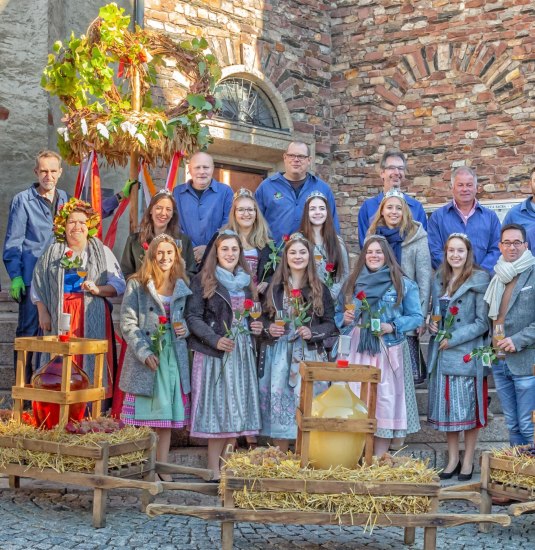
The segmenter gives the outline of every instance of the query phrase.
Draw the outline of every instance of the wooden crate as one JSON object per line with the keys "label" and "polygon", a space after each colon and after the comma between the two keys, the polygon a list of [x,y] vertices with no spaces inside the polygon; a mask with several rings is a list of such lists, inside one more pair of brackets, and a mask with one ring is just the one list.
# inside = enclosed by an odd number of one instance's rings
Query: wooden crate
{"label": "wooden crate", "polygon": [[[156,435],[153,433],[143,439],[114,444],[103,442],[96,446],[73,445],[42,440],[37,440],[20,437],[0,437],[0,447],[22,449],[33,451],[50,453],[56,455],[90,458],[95,460],[95,470],[89,473],[68,471],[59,472],[51,468],[42,469],[14,463],[0,469],[0,473],[8,474],[11,488],[20,488],[20,478],[30,478],[57,483],[61,485],[70,484],[93,488],[93,527],[100,528],[105,526],[107,490],[121,488],[136,488],[144,490],[142,501],[143,508],[150,500],[150,496],[162,492],[163,488],[162,484],[154,482],[155,472]],[[113,467],[109,462],[109,458],[135,452],[142,451],[145,460],[119,468]],[[140,477],[143,479],[129,479],[134,477]]]}
{"label": "wooden crate", "polygon": [[[59,404],[60,408],[59,419],[59,424],[64,425],[68,422],[69,404],[92,402],[92,417],[99,418],[101,411],[101,400],[105,398],[105,389],[103,385],[103,379],[104,357],[108,349],[108,340],[102,340],[72,337],[67,343],[59,341],[58,336],[41,336],[39,337],[24,337],[15,339],[14,348],[17,353],[17,363],[15,384],[12,388],[12,395],[14,402],[14,418],[20,423],[24,400],[38,401]],[[63,364],[61,390],[55,391],[34,388],[25,384],[24,371],[28,352],[35,352],[48,353],[52,356],[57,355],[63,355]],[[70,375],[73,357],[74,355],[95,355],[95,363],[94,376],[90,386],[86,389],[80,390],[70,390]]]}
{"label": "wooden crate", "polygon": [[[300,404],[297,410],[296,417],[298,429],[296,444],[296,453],[301,456],[301,466],[306,467],[309,461],[310,431],[352,432],[366,433],[364,452],[364,457],[366,464],[370,465],[372,461],[374,435],[377,429],[375,414],[377,395],[377,385],[381,379],[381,369],[365,365],[350,365],[345,368],[338,368],[336,363],[318,362],[300,362],[301,385]],[[357,382],[361,383],[360,399],[368,406],[368,418],[364,420],[335,419],[312,417],[313,387],[315,381],[342,382]]]}

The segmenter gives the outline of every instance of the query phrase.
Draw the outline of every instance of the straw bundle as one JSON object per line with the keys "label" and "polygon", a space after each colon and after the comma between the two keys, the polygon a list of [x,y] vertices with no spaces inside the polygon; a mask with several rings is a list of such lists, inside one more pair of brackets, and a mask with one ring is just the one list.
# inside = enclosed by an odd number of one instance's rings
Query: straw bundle
{"label": "straw bundle", "polygon": [[341,466],[327,470],[301,468],[299,459],[290,453],[286,454],[272,448],[231,454],[226,464],[220,490],[225,491],[225,480],[227,473],[235,477],[256,480],[263,478],[309,480],[325,480],[355,482],[385,483],[385,496],[374,496],[363,494],[321,494],[251,491],[246,488],[233,492],[236,507],[254,509],[288,509],[306,511],[327,512],[333,514],[338,520],[343,515],[370,514],[370,518],[378,514],[421,514],[430,511],[431,501],[430,497],[410,496],[393,496],[388,494],[388,483],[399,482],[410,484],[422,484],[437,482],[436,471],[428,468],[426,462],[408,457],[392,457],[388,455],[377,460],[370,466],[362,466],[355,469],[348,469]]}
{"label": "straw bundle", "polygon": [[507,487],[516,487],[530,491],[532,496],[535,496],[535,476],[521,471],[525,468],[530,467],[535,467],[535,456],[529,453],[533,446],[519,446],[514,448],[496,449],[492,451],[492,457],[509,461],[513,471],[507,471],[494,468],[490,468],[490,477],[491,481],[502,484]]}
{"label": "straw bundle", "polygon": [[[41,430],[11,420],[7,422],[0,422],[0,437],[9,437],[21,442],[25,439],[53,442],[73,447],[73,455],[26,450],[17,446],[0,446],[0,468],[5,468],[9,463],[13,463],[41,469],[50,468],[60,473],[68,471],[83,472],[93,472],[95,467],[95,459],[77,456],[75,447],[80,446],[96,448],[101,447],[103,443],[114,444],[144,440],[151,432],[150,428],[139,428],[128,426],[111,433],[70,434],[60,427],[53,430]],[[110,468],[119,468],[126,465],[135,464],[142,464],[148,460],[143,449],[118,456],[110,457],[108,463]]]}

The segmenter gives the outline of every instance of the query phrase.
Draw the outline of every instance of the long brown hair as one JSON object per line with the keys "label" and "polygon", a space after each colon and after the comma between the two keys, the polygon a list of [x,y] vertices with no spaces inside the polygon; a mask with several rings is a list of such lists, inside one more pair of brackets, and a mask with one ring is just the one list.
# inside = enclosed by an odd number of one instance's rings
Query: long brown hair
{"label": "long brown hair", "polygon": [[290,288],[289,283],[291,272],[288,262],[287,257],[288,252],[292,245],[299,243],[303,244],[307,249],[309,253],[309,259],[303,283],[303,287],[307,286],[311,289],[312,307],[315,314],[320,316],[324,314],[323,301],[323,285],[317,273],[313,259],[313,249],[309,241],[304,238],[295,236],[295,233],[286,243],[283,252],[280,264],[274,274],[267,292],[267,309],[269,314],[274,315],[277,309],[273,299],[273,290],[275,286],[281,284],[283,285],[286,296],[290,296]]}
{"label": "long brown hair", "polygon": [[172,244],[175,252],[175,260],[170,270],[169,279],[174,286],[178,279],[183,279],[188,285],[189,279],[186,273],[185,263],[181,256],[180,252],[174,238],[166,234],[160,234],[152,240],[146,253],[141,267],[131,278],[138,280],[146,288],[151,279],[154,283],[155,287],[158,288],[163,284],[164,279],[164,275],[157,262],[157,251],[159,244],[163,242]]}
{"label": "long brown hair", "polygon": [[265,247],[270,240],[269,233],[269,227],[263,215],[253,194],[245,189],[241,189],[235,194],[229,216],[228,223],[226,227],[240,234],[240,225],[237,223],[235,211],[239,203],[243,198],[252,201],[256,214],[255,219],[247,239],[248,243],[255,248],[261,249]]}
{"label": "long brown hair", "polygon": [[466,261],[463,267],[460,275],[453,283],[449,291],[451,295],[467,280],[472,276],[473,272],[481,269],[474,263],[474,256],[472,244],[468,236],[456,233],[449,236],[444,245],[443,257],[443,261],[438,270],[441,277],[444,289],[448,288],[449,283],[453,278],[453,270],[447,260],[447,249],[451,240],[456,238],[462,241],[465,245],[467,249],[467,254]]}
{"label": "long brown hair", "polygon": [[165,233],[177,239],[179,236],[179,216],[177,206],[172,194],[165,191],[159,191],[153,195],[144,213],[140,224],[139,239],[140,243],[150,243],[155,236],[152,215],[152,210],[162,199],[168,199],[171,201],[173,209],[173,214],[166,228]]}
{"label": "long brown hair", "polygon": [[244,256],[242,243],[238,235],[230,230],[225,230],[219,234],[209,252],[207,256],[201,271],[201,284],[203,288],[203,298],[208,299],[212,297],[215,293],[218,283],[216,276],[216,268],[218,264],[217,252],[222,242],[226,240],[234,239],[238,244],[240,249],[239,258],[236,268],[240,267],[251,276],[249,287],[253,298],[256,300],[258,296],[256,286],[253,281],[253,277]]}
{"label": "long brown hair", "polygon": [[402,210],[402,217],[399,226],[399,233],[403,238],[412,237],[417,230],[418,226],[414,221],[410,210],[405,200],[402,198],[395,196],[389,196],[385,195],[382,200],[368,230],[367,235],[371,235],[375,234],[378,226],[387,226],[385,219],[382,213],[383,209],[387,200],[394,198],[398,199],[401,204]]}
{"label": "long brown hair", "polygon": [[390,274],[392,282],[397,294],[397,298],[396,305],[399,306],[403,298],[404,289],[403,282],[403,276],[402,271],[389,244],[383,236],[379,235],[369,235],[365,240],[358,259],[344,286],[343,292],[346,303],[352,300],[354,294],[356,281],[361,272],[366,264],[366,254],[370,244],[375,243],[379,244],[384,255],[385,261],[385,265],[390,268]]}
{"label": "long brown hair", "polygon": [[327,258],[327,263],[333,263],[335,267],[335,278],[338,282],[343,270],[338,268],[342,266],[342,252],[340,242],[336,232],[330,207],[326,198],[318,195],[312,195],[307,198],[305,203],[299,231],[312,243],[314,243],[314,233],[313,226],[310,220],[309,211],[310,202],[315,199],[320,199],[325,203],[327,216],[321,228],[321,233],[323,240],[323,244]]}

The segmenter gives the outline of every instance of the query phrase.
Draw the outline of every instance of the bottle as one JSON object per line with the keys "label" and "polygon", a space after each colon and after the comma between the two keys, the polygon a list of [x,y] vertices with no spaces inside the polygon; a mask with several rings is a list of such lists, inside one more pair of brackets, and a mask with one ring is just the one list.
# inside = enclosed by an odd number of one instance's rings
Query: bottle
{"label": "bottle", "polygon": [[[318,469],[327,469],[339,465],[352,469],[356,468],[364,450],[366,433],[344,432],[330,432],[313,430],[310,434],[309,459],[313,468]],[[354,394],[347,382],[335,382],[324,392],[314,398],[312,405],[312,417],[319,418],[341,418],[351,420],[368,419],[368,411],[365,403]],[[349,336],[343,334],[339,339],[339,357],[336,365],[340,368],[347,367],[351,340]]]}

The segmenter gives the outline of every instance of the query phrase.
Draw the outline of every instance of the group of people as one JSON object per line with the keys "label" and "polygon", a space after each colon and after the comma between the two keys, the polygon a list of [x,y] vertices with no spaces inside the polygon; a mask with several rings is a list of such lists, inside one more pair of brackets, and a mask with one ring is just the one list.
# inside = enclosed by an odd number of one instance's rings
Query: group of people
{"label": "group of people", "polygon": [[[452,173],[453,200],[427,218],[420,203],[402,192],[407,159],[398,151],[386,151],[380,163],[383,192],[361,204],[358,222],[360,253],[352,269],[340,231],[334,197],[327,183],[308,172],[311,160],[308,145],[295,141],[284,154],[284,171],[264,180],[254,194],[246,189],[236,191],[212,178],[215,164],[208,153],[195,153],[189,161],[190,180],[171,191],[160,191],[152,197],[137,232],[128,237],[120,263],[94,235],[100,219],[89,205],[55,188],[61,172],[61,158],[50,150],[40,154],[36,163],[37,184],[13,198],[4,248],[4,261],[12,281],[10,294],[20,301],[18,336],[36,335],[38,325],[43,333],[57,333],[61,316],[70,314],[72,335],[113,339],[113,329],[107,297],[123,294],[120,328],[128,347],[121,372],[114,369],[113,344],[108,359],[108,396],[114,400],[112,410],[130,424],[154,426],[158,433],[158,460],[167,461],[171,429],[188,425],[191,436],[208,438],[208,465],[218,478],[224,449],[238,437],[268,436],[284,450],[296,436],[296,410],[300,390],[299,361],[322,361],[335,354],[338,333],[350,338],[349,362],[381,368],[376,415],[375,455],[402,446],[405,436],[420,429],[414,385],[424,377],[419,337],[428,330],[432,334],[427,365],[429,380],[429,423],[447,434],[449,461],[441,476],[470,479],[478,429],[487,423],[488,346],[491,335],[497,359],[492,368],[512,444],[528,443],[534,435],[530,415],[535,406],[535,378],[531,370],[535,358],[534,259],[529,250],[524,226],[519,218],[501,227],[496,214],[478,203],[476,173],[464,166]],[[509,213],[527,219],[535,211],[530,198]],[[465,454],[460,462],[459,433],[465,431]],[[91,375],[93,366],[88,356],[82,366]],[[326,387],[316,383],[317,393]]]}

